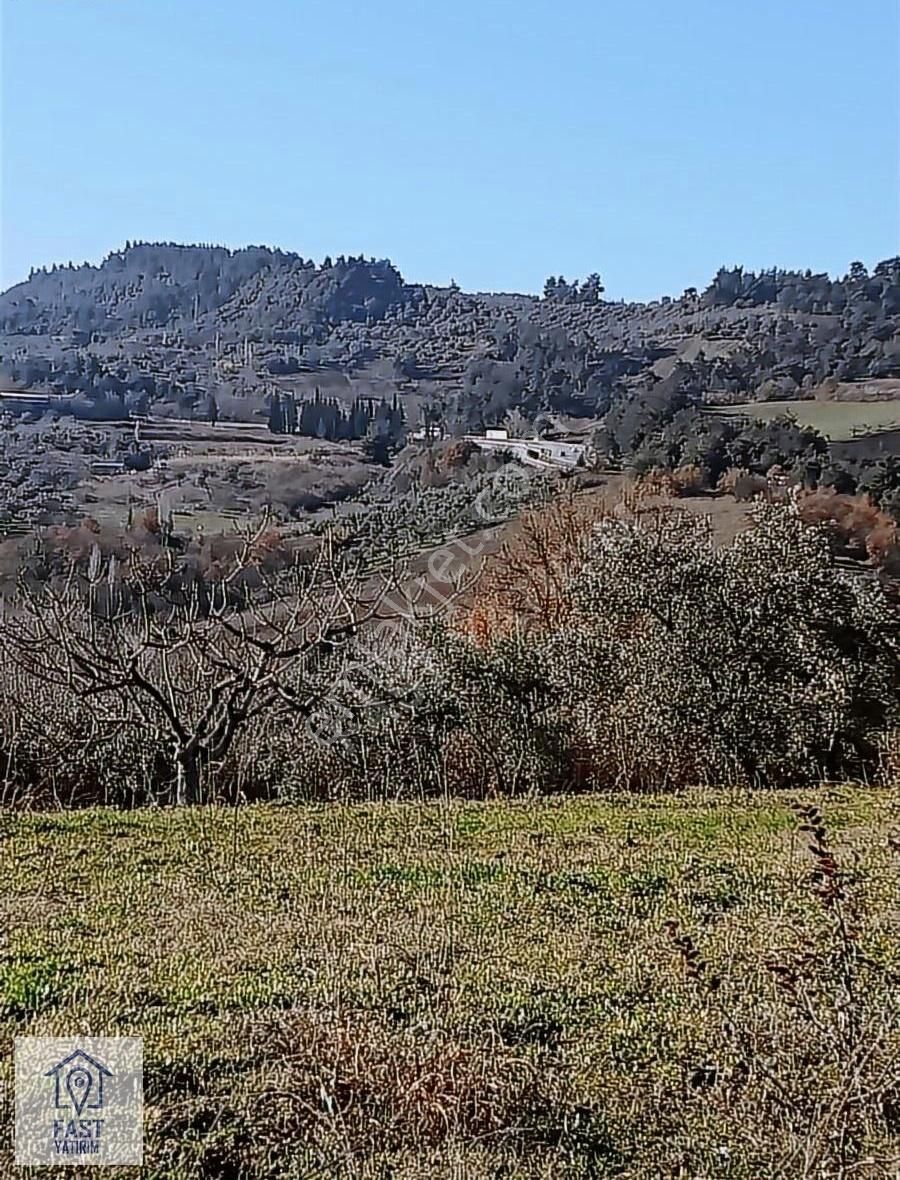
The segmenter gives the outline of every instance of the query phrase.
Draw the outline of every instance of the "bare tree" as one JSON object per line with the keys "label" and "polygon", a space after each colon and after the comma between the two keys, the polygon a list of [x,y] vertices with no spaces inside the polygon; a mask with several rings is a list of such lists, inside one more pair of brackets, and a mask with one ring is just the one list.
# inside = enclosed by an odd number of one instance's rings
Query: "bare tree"
{"label": "bare tree", "polygon": [[88,709],[95,698],[118,699],[131,719],[164,735],[176,803],[195,803],[203,798],[204,770],[226,758],[238,734],[252,722],[281,713],[301,720],[313,714],[330,688],[322,667],[351,639],[380,620],[416,619],[419,589],[410,589],[397,568],[370,574],[336,552],[327,537],[310,562],[294,561],[276,574],[264,573],[258,553],[264,527],[246,540],[226,572],[213,581],[188,576],[171,555],[153,561],[136,554],[121,563],[103,561],[95,549],[86,572],[72,564],[63,576],[43,583],[20,578],[18,597],[3,612],[0,633],[11,659],[27,673],[68,690]]}

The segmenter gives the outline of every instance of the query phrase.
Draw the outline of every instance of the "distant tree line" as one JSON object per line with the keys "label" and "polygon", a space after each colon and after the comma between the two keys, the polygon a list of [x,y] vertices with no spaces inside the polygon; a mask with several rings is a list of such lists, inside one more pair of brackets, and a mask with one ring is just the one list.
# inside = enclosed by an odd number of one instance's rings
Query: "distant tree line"
{"label": "distant tree line", "polygon": [[297,434],[333,441],[356,440],[364,438],[372,432],[373,426],[398,444],[402,441],[405,429],[404,415],[396,395],[390,402],[385,399],[356,398],[349,406],[335,398],[323,398],[317,388],[313,399],[297,399],[293,393],[275,392],[269,398],[268,428],[274,434]]}
{"label": "distant tree line", "polygon": [[900,313],[900,256],[879,262],[871,274],[861,262],[852,262],[844,279],[831,279],[828,274],[774,269],[758,272],[746,271],[741,267],[721,268],[703,294],[702,302],[709,306],[756,306],[776,303],[781,309],[812,314],[842,314],[850,307],[877,319],[889,318]]}
{"label": "distant tree line", "polygon": [[[723,267],[705,290],[647,304],[609,302],[596,272],[581,282],[551,275],[542,296],[473,294],[407,283],[390,261],[341,256],[316,262],[260,246],[244,250],[137,243],[113,254],[100,265],[43,270],[0,296],[0,331],[15,332],[13,353],[0,357],[0,372],[24,384],[77,394],[76,412],[88,417],[114,417],[164,401],[186,416],[201,408],[209,390],[259,396],[266,376],[327,368],[353,374],[377,364],[399,384],[420,391],[432,423],[458,435],[501,424],[513,410],[529,423],[563,414],[602,420],[604,452],[617,461],[655,466],[666,460],[698,462],[713,475],[742,456],[758,467],[774,454],[783,462],[822,457],[822,442],[786,423],[764,426],[719,422],[704,412],[711,405],[812,397],[825,384],[900,377],[900,258],[887,259],[870,270],[856,261],[843,277],[777,269],[759,272]],[[368,438],[379,449],[398,432],[382,417],[371,430],[356,409],[301,409],[270,409],[270,425],[328,438]],[[120,342],[122,356],[112,359],[84,337]],[[221,375],[219,357],[227,357],[233,377]]]}
{"label": "distant tree line", "polygon": [[[33,270],[28,280],[0,294],[0,331],[31,334],[81,333],[113,334],[127,329],[157,329],[196,321],[221,309],[232,323],[243,307],[252,304],[261,284],[271,298],[273,288],[290,301],[293,319],[313,323],[379,319],[390,306],[414,294],[389,261],[351,257],[325,258],[320,265],[289,252],[257,246],[234,250],[207,245],[188,246],[165,243],[126,243],[125,249],[110,254],[99,266],[82,263]],[[251,313],[243,327],[262,327]],[[266,328],[281,327],[270,316]],[[230,306],[240,290],[244,295]]]}
{"label": "distant tree line", "polygon": [[598,273],[591,273],[581,284],[576,280],[568,283],[562,276],[555,277],[551,276],[546,280],[543,292],[544,299],[552,299],[564,303],[579,303],[594,304],[599,302],[605,289]]}

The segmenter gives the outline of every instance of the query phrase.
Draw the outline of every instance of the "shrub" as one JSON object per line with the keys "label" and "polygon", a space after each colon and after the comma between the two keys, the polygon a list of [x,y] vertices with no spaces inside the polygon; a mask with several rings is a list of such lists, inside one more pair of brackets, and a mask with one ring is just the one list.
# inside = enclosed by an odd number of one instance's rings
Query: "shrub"
{"label": "shrub", "polygon": [[695,464],[686,464],[676,468],[672,474],[672,486],[676,496],[687,496],[700,494],[704,490],[706,481],[703,469]]}
{"label": "shrub", "polygon": [[608,511],[605,505],[589,498],[566,495],[556,497],[547,504],[524,511],[511,538],[505,542],[499,554],[488,559],[474,592],[470,609],[457,618],[458,628],[484,646],[513,632],[559,628],[569,615],[573,602],[565,587],[583,561],[584,548],[593,527]]}
{"label": "shrub", "polygon": [[867,494],[852,495],[837,493],[830,489],[820,488],[799,498],[798,511],[804,521],[826,525],[833,542],[844,553],[861,559],[867,557],[876,565],[885,565],[892,561],[898,550],[897,524],[893,517],[880,509]]}
{"label": "shrub", "polygon": [[[527,595],[533,568],[523,564],[523,580],[504,587],[511,596],[488,621],[483,595],[476,598],[468,635],[420,634],[422,663],[415,678],[408,669],[372,695],[384,701],[400,695],[405,707],[370,711],[337,757],[328,775],[338,794],[383,794],[447,792],[477,797],[588,786],[654,788],[695,783],[777,785],[841,775],[875,775],[882,761],[885,736],[897,719],[898,636],[895,617],[879,586],[836,569],[823,531],[800,522],[790,509],[760,505],[752,528],[724,550],[713,546],[709,522],[671,507],[647,511],[632,520],[604,516],[555,555],[570,581],[559,588],[566,611],[536,614],[516,629],[512,598]],[[545,524],[553,513],[535,514]]]}
{"label": "shrub", "polygon": [[869,772],[876,766],[878,738],[897,717],[898,635],[896,618],[878,587],[836,569],[823,531],[803,525],[789,510],[760,505],[753,527],[724,549],[714,547],[708,522],[671,509],[642,524],[609,519],[598,525],[586,564],[571,586],[578,609],[577,620],[545,641],[542,659],[556,683],[563,709],[594,753],[596,783],[642,787],[716,781],[772,784]]}
{"label": "shrub", "polygon": [[765,495],[769,488],[768,480],[764,476],[750,472],[747,468],[731,467],[724,472],[717,484],[717,489],[720,493],[731,495],[738,501],[748,501],[759,495]]}
{"label": "shrub", "polygon": [[539,663],[537,649],[521,637],[504,638],[486,650],[441,627],[433,627],[412,644],[396,639],[391,653],[381,644],[378,651],[357,650],[355,668],[346,664],[323,669],[322,680],[332,682],[331,696],[305,733],[287,735],[287,747],[302,745],[304,776],[290,793],[309,797],[311,765],[316,767],[315,779],[332,797],[385,798],[450,794],[475,798],[557,789],[573,781],[567,734],[559,718],[551,685]]}

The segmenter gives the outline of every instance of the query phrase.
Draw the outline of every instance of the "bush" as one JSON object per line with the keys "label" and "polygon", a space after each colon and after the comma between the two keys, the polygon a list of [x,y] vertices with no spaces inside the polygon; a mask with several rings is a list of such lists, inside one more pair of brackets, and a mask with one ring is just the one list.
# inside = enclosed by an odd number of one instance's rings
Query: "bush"
{"label": "bush", "polygon": [[695,464],[687,464],[676,468],[672,474],[672,484],[675,495],[680,496],[698,495],[705,489],[706,479],[703,469]]}
{"label": "bush", "polygon": [[835,546],[846,555],[861,559],[868,558],[876,565],[887,565],[895,558],[898,548],[897,526],[893,517],[881,509],[865,494],[854,495],[840,494],[824,487],[799,498],[798,509],[802,519],[810,523],[825,524]]}
{"label": "bush", "polygon": [[717,489],[720,493],[732,495],[736,501],[750,501],[758,495],[766,495],[769,489],[768,481],[764,476],[750,472],[747,468],[730,467],[720,478],[717,485]]}
{"label": "bush", "polygon": [[878,586],[836,569],[823,531],[803,524],[790,510],[759,506],[754,526],[726,548],[715,548],[707,521],[670,509],[644,525],[610,519],[599,524],[587,562],[571,587],[580,614],[570,626],[546,639],[542,657],[577,736],[593,751],[595,784],[643,787],[709,782],[781,785],[801,780],[873,773],[880,736],[897,720],[898,635],[896,618]]}
{"label": "bush", "polygon": [[[281,750],[272,754],[276,763],[291,755],[303,768],[303,776],[287,790],[293,796],[376,798],[423,797],[445,794],[476,798],[552,790],[571,783],[574,779],[567,734],[557,713],[552,686],[538,663],[536,648],[521,637],[499,640],[489,651],[436,625],[409,643],[360,645],[353,659],[322,670],[322,682],[332,684],[330,696],[304,733],[285,734]],[[305,753],[297,760],[298,743]]]}

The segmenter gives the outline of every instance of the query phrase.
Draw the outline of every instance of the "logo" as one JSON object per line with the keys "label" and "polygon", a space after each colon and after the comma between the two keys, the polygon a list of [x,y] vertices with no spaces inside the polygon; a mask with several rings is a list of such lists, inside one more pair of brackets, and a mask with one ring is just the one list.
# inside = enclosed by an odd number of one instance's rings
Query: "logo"
{"label": "logo", "polygon": [[142,1040],[135,1038],[17,1038],[15,1042],[15,1080],[16,1096],[15,1157],[18,1164],[72,1164],[89,1165],[142,1163]]}
{"label": "logo", "polygon": [[100,1118],[82,1118],[84,1111],[101,1111],[103,1107],[104,1078],[113,1078],[111,1071],[89,1054],[80,1049],[71,1053],[44,1074],[54,1079],[55,1089],[54,1093],[56,1110],[72,1112],[79,1118],[57,1119],[54,1123],[54,1142],[60,1154],[71,1155],[89,1154],[99,1152],[104,1119]]}

